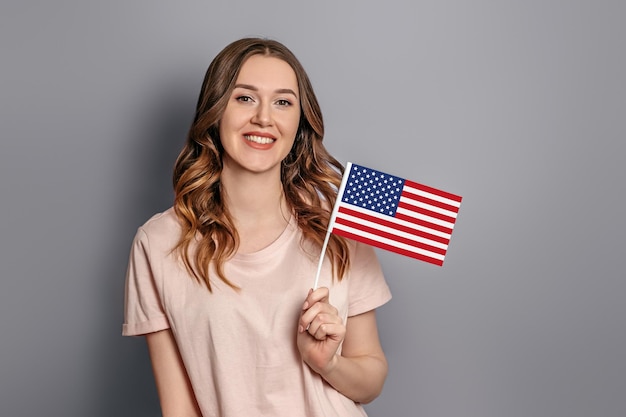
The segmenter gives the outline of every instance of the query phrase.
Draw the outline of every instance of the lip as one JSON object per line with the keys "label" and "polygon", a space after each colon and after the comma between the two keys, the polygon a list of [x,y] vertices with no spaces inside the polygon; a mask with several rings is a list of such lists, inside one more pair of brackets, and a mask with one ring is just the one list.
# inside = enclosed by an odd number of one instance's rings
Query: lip
{"label": "lip", "polygon": [[242,137],[245,144],[249,147],[253,149],[264,151],[272,149],[277,140],[276,136],[266,132],[254,131],[249,132],[245,132]]}
{"label": "lip", "polygon": [[243,135],[246,136],[257,136],[267,138],[274,140],[278,139],[273,135],[267,132],[251,131],[249,132],[244,132]]}

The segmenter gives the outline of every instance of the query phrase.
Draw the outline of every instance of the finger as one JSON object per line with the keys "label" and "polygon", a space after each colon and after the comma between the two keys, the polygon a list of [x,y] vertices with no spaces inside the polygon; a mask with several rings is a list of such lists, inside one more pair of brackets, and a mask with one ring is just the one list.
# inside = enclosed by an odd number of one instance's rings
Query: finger
{"label": "finger", "polygon": [[312,335],[316,333],[320,327],[326,324],[343,324],[342,319],[336,314],[332,313],[323,313],[316,314],[309,322],[305,322],[304,328]]}
{"label": "finger", "polygon": [[320,287],[314,291],[310,289],[303,305],[303,310],[306,310],[310,306],[311,306],[317,302],[329,302],[329,289],[326,287]]}
{"label": "finger", "polygon": [[322,312],[322,305],[316,303],[306,310],[302,311],[299,322],[299,327],[308,330],[311,324],[314,320],[316,316]]}
{"label": "finger", "polygon": [[322,323],[321,325],[317,326],[314,332],[312,326],[309,330],[309,334],[317,340],[325,340],[329,338],[336,341],[340,341],[344,338],[345,334],[345,327],[340,323]]}
{"label": "finger", "polygon": [[[300,319],[300,325],[304,328],[308,328],[318,317],[318,323],[326,321],[333,322],[341,322],[341,319],[339,318],[338,311],[335,307],[327,303],[317,302],[305,311],[302,312]],[[323,319],[319,317],[327,317],[327,319]]]}

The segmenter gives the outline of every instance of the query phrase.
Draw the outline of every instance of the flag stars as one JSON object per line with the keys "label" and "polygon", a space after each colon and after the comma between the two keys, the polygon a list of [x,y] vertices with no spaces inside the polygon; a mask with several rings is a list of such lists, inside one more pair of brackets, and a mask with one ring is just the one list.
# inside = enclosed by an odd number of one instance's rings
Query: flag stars
{"label": "flag stars", "polygon": [[371,210],[384,215],[395,215],[401,191],[404,184],[404,180],[373,170],[359,166],[353,165],[344,193],[342,197],[342,201],[352,204],[363,209]]}

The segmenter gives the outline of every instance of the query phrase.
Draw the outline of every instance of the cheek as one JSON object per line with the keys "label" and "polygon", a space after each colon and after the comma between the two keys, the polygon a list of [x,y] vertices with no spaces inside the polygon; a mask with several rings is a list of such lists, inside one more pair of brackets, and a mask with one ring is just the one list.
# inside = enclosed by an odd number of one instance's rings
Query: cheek
{"label": "cheek", "polygon": [[300,114],[296,115],[298,116],[290,115],[283,120],[283,124],[286,135],[288,133],[290,137],[295,137],[296,134],[298,130],[300,118]]}
{"label": "cheek", "polygon": [[234,135],[238,134],[241,128],[244,123],[242,122],[239,114],[234,113],[224,113],[219,123],[219,133],[221,140],[223,143],[231,140]]}
{"label": "cheek", "polygon": [[228,114],[226,111],[222,116],[218,123],[218,130],[221,137],[225,134],[228,127],[230,123],[230,119]]}

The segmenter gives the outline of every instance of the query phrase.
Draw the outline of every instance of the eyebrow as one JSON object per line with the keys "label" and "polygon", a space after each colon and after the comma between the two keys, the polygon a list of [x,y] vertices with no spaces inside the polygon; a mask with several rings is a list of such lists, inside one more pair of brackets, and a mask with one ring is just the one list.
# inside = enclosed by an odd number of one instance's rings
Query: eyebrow
{"label": "eyebrow", "polygon": [[[291,94],[295,97],[297,98],[298,97],[296,93],[291,89],[287,88],[282,88],[284,89],[279,89],[275,90],[275,93],[284,94]],[[252,85],[244,84],[237,84],[233,87],[236,88],[240,88],[247,89],[253,91],[258,91],[258,88]]]}

